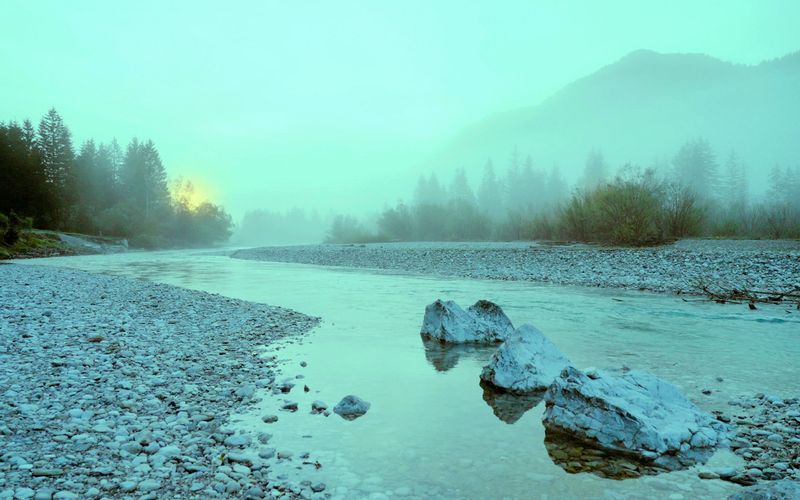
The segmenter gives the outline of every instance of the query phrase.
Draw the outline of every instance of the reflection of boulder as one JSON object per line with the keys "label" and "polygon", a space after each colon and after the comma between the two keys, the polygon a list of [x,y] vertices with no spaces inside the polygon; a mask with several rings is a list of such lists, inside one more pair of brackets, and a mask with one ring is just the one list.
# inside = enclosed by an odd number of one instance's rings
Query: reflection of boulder
{"label": "reflection of boulder", "polygon": [[452,301],[445,301],[437,300],[426,307],[421,333],[425,337],[451,343],[488,343],[501,342],[507,338],[515,331],[511,322],[499,306],[486,300],[480,300],[470,307],[466,311]]}
{"label": "reflection of boulder", "polygon": [[529,410],[538,405],[542,400],[544,396],[544,391],[522,394],[514,394],[498,390],[496,387],[481,380],[480,385],[483,390],[483,399],[492,409],[495,416],[502,421],[508,424],[514,424]]}
{"label": "reflection of boulder", "polygon": [[570,362],[564,354],[537,329],[530,325],[522,325],[516,332],[503,343],[493,355],[488,365],[484,367],[480,376],[482,380],[497,387],[511,392],[522,393],[533,391],[543,391],[549,387],[553,381]]}
{"label": "reflection of boulder", "polygon": [[677,387],[647,373],[631,371],[619,376],[597,370],[584,373],[572,367],[566,367],[545,394],[546,410],[542,419],[546,429],[554,434],[567,434],[576,440],[617,455],[621,454],[656,467],[673,469],[704,461],[725,440],[726,426],[698,408],[683,395]]}
{"label": "reflection of boulder", "polygon": [[426,359],[438,371],[444,372],[454,368],[457,364],[461,356],[477,356],[482,355],[482,359],[486,359],[490,351],[484,346],[473,344],[453,344],[443,343],[437,340],[431,340],[423,336],[422,339],[424,347]]}
{"label": "reflection of boulder", "polygon": [[639,477],[645,475],[652,475],[682,468],[679,464],[673,464],[678,466],[670,467],[649,461],[642,461],[635,455],[613,452],[592,446],[583,441],[578,441],[565,433],[557,432],[546,429],[544,442],[546,450],[554,463],[569,473],[589,472],[605,478],[616,479],[626,479]]}

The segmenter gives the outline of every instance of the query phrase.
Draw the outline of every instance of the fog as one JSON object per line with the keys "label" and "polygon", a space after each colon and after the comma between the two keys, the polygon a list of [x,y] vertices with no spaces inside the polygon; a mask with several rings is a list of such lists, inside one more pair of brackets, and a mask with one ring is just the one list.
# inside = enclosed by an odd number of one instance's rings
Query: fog
{"label": "fog", "polygon": [[795,21],[800,15],[798,2],[672,2],[655,5],[638,2],[489,2],[315,3],[241,2],[231,5],[191,2],[82,3],[12,1],[4,3],[0,38],[5,91],[0,94],[0,121],[36,120],[54,106],[70,127],[76,150],[87,139],[125,144],[133,137],[153,139],[170,179],[187,178],[212,202],[224,207],[240,227],[247,212],[279,213],[284,221],[295,220],[300,208],[314,238],[338,215],[352,215],[368,227],[399,201],[413,205],[420,175],[435,174],[446,187],[461,169],[476,197],[489,160],[499,177],[507,176],[518,154],[520,169],[529,156],[534,170],[563,178],[565,196],[584,179],[587,157],[594,151],[603,154],[611,178],[623,166],[670,167],[684,143],[707,140],[721,172],[731,153],[742,159],[750,196],[762,196],[769,188],[770,168],[793,168],[800,163],[800,151],[792,118],[800,109],[800,68]]}

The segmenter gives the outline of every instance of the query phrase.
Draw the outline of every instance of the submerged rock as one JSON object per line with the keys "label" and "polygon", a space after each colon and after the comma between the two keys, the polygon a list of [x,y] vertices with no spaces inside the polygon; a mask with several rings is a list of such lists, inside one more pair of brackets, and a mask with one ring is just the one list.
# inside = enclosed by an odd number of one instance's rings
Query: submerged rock
{"label": "submerged rock", "polygon": [[490,343],[503,341],[514,333],[514,328],[511,322],[499,306],[489,301],[480,300],[465,310],[452,301],[445,301],[437,300],[426,307],[421,333],[425,337],[445,342],[461,343],[470,342]]}
{"label": "submerged rock", "polygon": [[541,331],[530,325],[522,325],[509,339],[504,342],[492,356],[488,365],[483,368],[480,379],[498,388],[516,393],[522,393],[546,390],[565,367],[570,365],[569,359],[551,342],[544,335]]}
{"label": "submerged rock", "polygon": [[343,418],[347,420],[353,420],[365,414],[370,409],[370,403],[365,401],[354,395],[345,396],[334,408],[333,411],[338,414]]}
{"label": "submerged rock", "polygon": [[648,373],[631,371],[619,376],[596,370],[584,373],[572,367],[566,367],[545,394],[546,410],[542,420],[547,430],[555,434],[561,433],[600,449],[624,454],[634,459],[651,462],[668,469],[680,468],[706,459],[725,439],[727,426],[701,410],[685,397],[678,388]]}
{"label": "submerged rock", "polygon": [[748,487],[728,497],[729,500],[792,500],[800,498],[800,482],[787,479],[773,481]]}

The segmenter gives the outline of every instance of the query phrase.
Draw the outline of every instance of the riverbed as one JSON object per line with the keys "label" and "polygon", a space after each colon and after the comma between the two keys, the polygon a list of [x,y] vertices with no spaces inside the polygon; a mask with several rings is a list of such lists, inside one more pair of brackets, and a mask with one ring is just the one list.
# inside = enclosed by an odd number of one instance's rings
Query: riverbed
{"label": "riverbed", "polygon": [[[680,386],[695,403],[707,410],[731,411],[726,402],[739,394],[761,392],[787,397],[800,394],[800,312],[779,306],[750,310],[746,307],[685,300],[675,295],[507,281],[432,277],[407,273],[230,259],[226,253],[195,252],[136,253],[43,259],[35,264],[71,267],[95,272],[135,277],[288,308],[322,318],[322,324],[300,341],[286,339],[278,355],[286,361],[283,377],[302,377],[285,399],[299,402],[300,412],[281,412],[271,397],[256,411],[234,417],[240,428],[274,433],[272,446],[309,451],[309,461],[321,464],[313,481],[325,481],[332,495],[353,498],[394,496],[496,498],[723,498],[741,488],[733,483],[698,479],[696,468],[619,482],[587,473],[568,474],[551,460],[543,443],[542,404],[511,418],[501,411],[498,419],[478,383],[478,376],[493,348],[442,349],[422,343],[419,330],[425,305],[438,298],[455,300],[465,306],[481,298],[498,302],[517,326],[528,322],[541,329],[578,367],[629,368],[650,371]],[[354,421],[309,414],[311,401],[322,400],[332,406],[346,394],[356,394],[373,404],[367,415]],[[712,464],[736,464],[738,459],[724,450],[712,458]],[[279,421],[270,425],[260,421],[263,414],[278,414]]]}

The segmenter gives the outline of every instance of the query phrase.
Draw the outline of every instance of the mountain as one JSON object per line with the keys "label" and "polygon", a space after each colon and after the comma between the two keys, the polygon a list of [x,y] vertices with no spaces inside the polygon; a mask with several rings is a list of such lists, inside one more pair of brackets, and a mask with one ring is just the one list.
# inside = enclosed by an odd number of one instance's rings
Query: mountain
{"label": "mountain", "polygon": [[646,166],[659,162],[666,165],[685,141],[699,137],[709,140],[722,164],[733,149],[749,168],[752,183],[759,192],[766,184],[767,173],[776,162],[783,165],[800,165],[800,51],[781,58],[750,66],[732,64],[701,54],[665,54],[642,50],[629,54],[618,61],[568,85],[538,105],[494,114],[466,128],[432,158],[428,166],[443,168],[467,167],[475,179],[488,158],[493,160],[497,169],[505,169],[515,144],[522,155],[530,154],[539,167],[560,166],[571,180],[576,180],[582,171],[588,152],[599,148],[613,168],[628,162]]}

